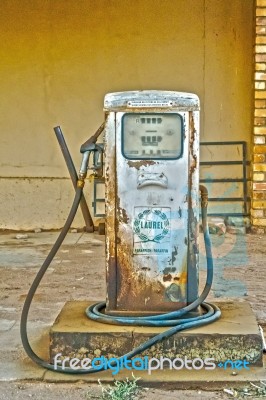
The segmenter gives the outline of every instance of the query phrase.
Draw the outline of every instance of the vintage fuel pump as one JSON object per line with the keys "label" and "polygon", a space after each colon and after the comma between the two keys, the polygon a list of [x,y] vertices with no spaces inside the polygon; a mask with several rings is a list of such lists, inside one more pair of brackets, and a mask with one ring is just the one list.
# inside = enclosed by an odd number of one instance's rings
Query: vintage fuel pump
{"label": "vintage fuel pump", "polygon": [[199,200],[199,101],[196,95],[183,93],[159,91],[144,91],[108,94],[105,98],[104,106],[106,113],[105,145],[106,149],[105,165],[106,177],[106,211],[107,283],[107,313],[112,314],[156,314],[179,309],[192,302],[198,297],[198,250]]}
{"label": "vintage fuel pump", "polygon": [[[193,94],[165,91],[150,91],[149,90],[106,94],[104,104],[104,109],[106,114],[104,139],[106,208],[106,245],[107,301],[89,307],[86,311],[88,317],[98,321],[111,324],[151,326],[171,326],[172,328],[156,336],[126,355],[130,358],[156,343],[181,330],[206,324],[216,320],[220,317],[220,311],[215,305],[204,303],[212,284],[213,269],[210,242],[207,224],[207,190],[199,184],[199,98]],[[53,365],[40,359],[33,351],[28,342],[26,324],[31,301],[41,279],[62,242],[72,222],[79,204],[91,154],[93,153],[95,166],[99,171],[98,156],[102,150],[94,136],[81,146],[83,159],[77,183],[76,194],[70,214],[58,239],[36,277],[25,302],[21,320],[21,337],[26,352],[37,363],[49,369],[54,369]],[[198,239],[200,191],[202,223],[207,259],[207,281],[202,293],[198,296]],[[65,368],[63,372],[78,373],[96,372],[100,369],[82,370],[75,371]]]}

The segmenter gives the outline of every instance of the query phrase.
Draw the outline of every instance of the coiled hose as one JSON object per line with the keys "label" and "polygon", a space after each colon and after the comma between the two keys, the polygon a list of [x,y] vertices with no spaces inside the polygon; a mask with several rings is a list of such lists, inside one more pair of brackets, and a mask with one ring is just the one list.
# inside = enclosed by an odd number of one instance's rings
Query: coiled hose
{"label": "coiled hose", "polygon": [[[154,345],[180,331],[205,325],[219,319],[221,312],[219,308],[213,304],[204,302],[211,288],[213,277],[213,263],[211,249],[211,244],[207,222],[207,189],[200,185],[201,194],[202,222],[207,262],[207,274],[205,286],[200,296],[193,302],[189,305],[177,311],[167,313],[154,316],[142,317],[123,317],[109,316],[100,312],[105,308],[105,301],[91,306],[86,311],[87,316],[96,321],[108,324],[125,325],[151,326],[162,327],[170,326],[173,327],[155,336],[118,359],[126,358],[130,359]],[[46,271],[61,245],[71,225],[77,211],[82,196],[83,188],[78,185],[72,207],[64,226],[55,243],[36,276],[27,295],[22,311],[20,329],[21,337],[23,346],[27,354],[34,362],[43,367],[52,371],[76,374],[85,374],[99,372],[106,368],[77,369],[66,367],[55,366],[40,358],[33,350],[29,342],[27,332],[27,324],[29,309],[34,295]],[[181,318],[190,311],[194,309],[200,305],[206,312],[205,314],[191,318]],[[115,366],[117,361],[110,362],[109,367]]]}

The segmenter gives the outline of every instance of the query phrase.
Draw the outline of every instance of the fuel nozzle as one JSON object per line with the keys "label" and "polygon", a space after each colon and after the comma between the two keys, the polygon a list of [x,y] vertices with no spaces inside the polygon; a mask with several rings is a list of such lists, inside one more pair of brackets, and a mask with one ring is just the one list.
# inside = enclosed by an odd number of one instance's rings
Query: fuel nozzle
{"label": "fuel nozzle", "polygon": [[[103,160],[103,146],[99,144],[86,142],[85,144],[81,146],[81,153],[83,153],[83,158],[81,168],[81,172],[84,173],[86,168],[86,173],[88,169],[92,169],[94,175],[102,176]],[[93,154],[92,166],[93,167],[89,168],[89,165],[90,155]]]}
{"label": "fuel nozzle", "polygon": [[[95,174],[97,174],[97,171],[100,170],[102,176],[103,162],[103,147],[96,143],[97,139],[104,129],[105,123],[102,124],[98,129],[94,135],[88,139],[85,143],[81,145],[80,151],[83,155],[82,161],[80,169],[78,182],[78,186],[83,187],[85,182],[84,181],[86,177],[89,166],[89,162],[91,153],[93,153],[93,166],[92,168]],[[100,158],[100,163],[99,161]]]}

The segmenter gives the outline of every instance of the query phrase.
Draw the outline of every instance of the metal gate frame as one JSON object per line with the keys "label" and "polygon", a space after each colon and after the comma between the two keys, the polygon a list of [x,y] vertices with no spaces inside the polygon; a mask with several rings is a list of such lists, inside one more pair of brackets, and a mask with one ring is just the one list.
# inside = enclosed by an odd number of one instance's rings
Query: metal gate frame
{"label": "metal gate frame", "polygon": [[231,216],[240,217],[249,216],[249,210],[250,196],[248,196],[248,183],[250,180],[247,175],[247,168],[250,164],[250,161],[247,160],[247,142],[243,141],[226,141],[224,142],[201,142],[199,146],[220,146],[241,145],[243,158],[242,160],[222,161],[206,161],[200,162],[200,166],[206,165],[210,166],[217,165],[243,165],[242,172],[242,178],[220,178],[214,179],[210,178],[204,179],[200,179],[200,183],[207,183],[230,182],[241,182],[243,185],[243,197],[221,197],[209,198],[209,202],[238,202],[243,201],[243,213],[208,213],[209,216]]}

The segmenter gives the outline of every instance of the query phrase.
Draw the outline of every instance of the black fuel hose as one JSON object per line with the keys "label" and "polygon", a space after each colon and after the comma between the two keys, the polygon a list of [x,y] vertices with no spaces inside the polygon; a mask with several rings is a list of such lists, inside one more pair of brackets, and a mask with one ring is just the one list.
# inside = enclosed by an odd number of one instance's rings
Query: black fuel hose
{"label": "black fuel hose", "polygon": [[42,359],[35,353],[29,343],[27,332],[27,325],[28,315],[31,303],[35,293],[47,269],[55,256],[68,232],[70,228],[75,216],[80,203],[81,197],[83,193],[82,187],[77,187],[74,200],[70,211],[66,221],[56,241],[45,260],[37,274],[30,288],[25,301],[22,312],[21,317],[20,331],[22,343],[25,350],[28,356],[36,363],[43,367],[53,370],[53,366]]}
{"label": "black fuel hose", "polygon": [[[202,198],[202,222],[207,263],[207,272],[206,283],[202,293],[196,300],[189,305],[179,310],[160,315],[144,317],[120,317],[108,316],[100,312],[105,308],[105,302],[99,303],[90,307],[86,311],[88,317],[97,321],[110,324],[135,325],[144,326],[171,326],[173,327],[155,336],[136,348],[119,358],[120,361],[125,358],[130,359],[146,350],[155,344],[169,337],[178,332],[186,329],[193,328],[208,324],[219,319],[221,315],[220,309],[215,305],[204,302],[211,288],[213,277],[213,263],[211,249],[211,243],[208,229],[207,218],[207,191],[205,187],[200,187]],[[57,372],[76,374],[85,374],[99,372],[107,368],[106,367],[86,369],[74,369],[66,367],[55,366],[40,358],[33,350],[29,343],[27,332],[27,322],[29,310],[32,300],[42,278],[62,243],[69,229],[74,218],[79,205],[82,194],[82,188],[78,186],[73,204],[65,224],[59,236],[47,257],[36,276],[26,298],[22,312],[20,329],[22,342],[27,355],[37,364],[47,369]],[[200,305],[206,312],[205,314],[191,318],[190,317],[181,319],[180,318]],[[109,363],[109,368],[117,365],[117,360]]]}

